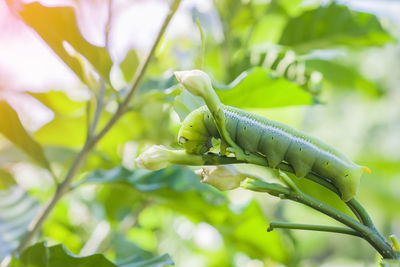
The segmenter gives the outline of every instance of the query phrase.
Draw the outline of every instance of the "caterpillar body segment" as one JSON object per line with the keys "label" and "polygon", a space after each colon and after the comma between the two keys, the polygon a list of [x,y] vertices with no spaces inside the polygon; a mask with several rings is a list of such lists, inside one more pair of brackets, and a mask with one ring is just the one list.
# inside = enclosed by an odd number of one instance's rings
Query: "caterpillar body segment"
{"label": "caterpillar body segment", "polygon": [[[310,172],[320,175],[329,179],[337,186],[341,193],[343,201],[348,201],[355,196],[363,170],[369,172],[368,168],[355,164],[342,153],[329,145],[312,136],[294,129],[284,124],[270,120],[260,116],[232,107],[223,105],[222,107],[225,117],[226,128],[232,140],[246,153],[256,153],[261,155],[266,158],[270,167],[274,168],[283,161],[289,163],[293,168],[297,177],[303,177]],[[197,154],[206,152],[212,147],[211,138],[221,138],[217,129],[213,117],[205,105],[191,112],[183,122],[178,135],[178,142],[183,145],[187,152]]]}

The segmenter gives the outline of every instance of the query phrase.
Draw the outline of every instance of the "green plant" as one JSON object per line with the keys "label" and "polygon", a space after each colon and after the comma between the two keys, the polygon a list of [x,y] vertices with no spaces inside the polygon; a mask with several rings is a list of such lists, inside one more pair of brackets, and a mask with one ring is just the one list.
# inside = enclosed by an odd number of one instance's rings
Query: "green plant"
{"label": "green plant", "polygon": [[[206,74],[195,71],[177,72],[178,79],[192,94],[203,97],[208,109],[204,108],[193,111],[183,123],[178,139],[188,153],[198,155],[196,159],[192,161],[187,158],[180,161],[182,152],[176,151],[161,152],[166,156],[162,157],[147,158],[148,155],[157,154],[166,149],[150,150],[145,152],[147,157],[138,159],[142,166],[169,162],[165,165],[155,167],[164,167],[172,163],[195,165],[220,165],[220,159],[213,161],[201,160],[204,154],[212,147],[206,145],[211,142],[210,137],[218,137],[222,139],[220,149],[222,154],[216,154],[215,158],[224,157],[227,147],[234,153],[234,158],[226,158],[236,163],[251,163],[263,166],[270,167],[268,153],[266,153],[267,160],[262,154],[253,153],[265,151],[253,151],[245,146],[240,139],[250,138],[249,142],[257,140],[255,136],[248,133],[241,135],[236,131],[230,129],[233,125],[231,112],[235,112],[234,116],[240,117],[236,121],[236,128],[248,126],[248,131],[252,131],[250,123],[239,122],[243,119],[261,120],[246,112],[227,107],[222,104],[215,93],[210,81]],[[216,172],[205,175],[202,171],[202,180],[223,190],[236,188],[231,185],[232,180],[242,180],[248,178],[241,187],[250,190],[267,193],[273,196],[298,202],[308,206],[331,217],[347,226],[346,228],[315,225],[304,225],[274,222],[270,223],[269,232],[276,228],[285,228],[332,232],[359,236],[371,244],[381,255],[385,259],[393,259],[400,260],[400,253],[396,249],[398,241],[394,241],[393,246],[379,233],[365,209],[354,198],[355,192],[351,195],[344,197],[344,201],[351,209],[358,221],[325,204],[301,191],[285,173],[280,172],[279,176],[286,186],[267,182],[262,178],[246,173],[220,173]],[[305,172],[305,177],[309,178],[328,188],[343,198],[343,194],[350,188],[354,188],[353,181],[346,181],[340,184],[332,177],[317,172],[313,170]],[[298,176],[298,167],[289,158],[284,159],[291,165],[286,165],[283,170],[289,169]],[[298,164],[308,164],[301,158],[309,156],[299,154]],[[286,139],[279,139],[275,142],[286,144]],[[284,163],[273,165],[279,169]],[[307,140],[313,140],[312,137],[306,137]],[[322,144],[320,150],[325,150]],[[206,146],[205,150],[196,148],[202,148]],[[324,164],[327,159],[322,159]],[[281,125],[275,127],[285,127]],[[318,158],[323,157],[318,154]],[[211,178],[207,176],[216,176]],[[233,133],[237,133],[236,137]]]}
{"label": "green plant", "polygon": [[[122,266],[163,266],[175,263],[179,266],[244,266],[248,264],[263,265],[309,266],[342,262],[351,263],[376,262],[376,255],[369,246],[355,238],[337,235],[334,242],[326,235],[316,234],[304,236],[301,231],[286,230],[267,232],[267,228],[290,228],[329,231],[361,236],[386,258],[393,258],[398,247],[395,236],[391,237],[392,249],[383,237],[398,233],[398,175],[400,169],[397,158],[397,90],[393,83],[397,78],[397,39],[387,29],[396,29],[397,25],[381,24],[381,16],[353,10],[351,5],[283,0],[261,1],[222,0],[210,1],[167,1],[78,1],[43,3],[8,0],[1,4],[0,96],[0,261],[11,266],[67,266],[71,265]],[[357,200],[339,201],[343,189],[320,175],[308,173],[304,179],[296,179],[291,165],[280,161],[277,168],[284,172],[272,172],[266,159],[242,150],[252,143],[236,145],[227,134],[223,111],[215,105],[218,130],[224,142],[214,139],[211,153],[196,155],[182,150],[177,139],[182,122],[193,110],[210,103],[183,90],[173,74],[177,69],[204,69],[212,78],[214,90],[209,92],[227,105],[272,119],[327,139],[357,162],[373,169],[372,174],[362,178],[357,198],[369,211],[371,218]],[[344,223],[345,227],[331,225],[306,205],[325,212]],[[264,197],[264,191],[305,204],[296,206],[292,201],[272,201]],[[211,165],[196,172],[202,177],[202,184],[193,171],[193,166]],[[161,27],[153,36],[145,35],[156,24]],[[150,36],[147,49],[139,45]],[[397,262],[386,259],[381,263],[387,265]],[[284,223],[302,219],[301,224]],[[252,190],[233,189],[241,185]],[[279,179],[281,183],[272,183],[271,179]],[[163,7],[168,17],[160,14]],[[272,222],[272,218],[286,222]]]}

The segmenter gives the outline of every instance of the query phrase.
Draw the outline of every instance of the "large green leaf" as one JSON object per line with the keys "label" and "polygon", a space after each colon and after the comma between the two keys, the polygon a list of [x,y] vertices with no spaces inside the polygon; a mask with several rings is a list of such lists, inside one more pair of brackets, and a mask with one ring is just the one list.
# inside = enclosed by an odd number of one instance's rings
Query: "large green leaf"
{"label": "large green leaf", "polygon": [[262,255],[269,257],[280,262],[284,262],[289,255],[287,254],[289,249],[285,247],[277,231],[273,232],[267,232],[266,229],[268,225],[267,219],[263,216],[260,205],[257,204],[256,201],[252,201],[248,207],[238,216],[231,216],[229,223],[235,226],[230,234],[226,236],[227,242],[234,242],[237,249],[245,252],[249,255],[255,257]]}
{"label": "large green leaf", "polygon": [[61,244],[52,246],[48,246],[43,242],[34,245],[26,249],[19,258],[13,257],[9,265],[11,267],[23,267],[27,266],[32,267],[41,267],[45,266],[58,267],[68,267],[72,266],[77,267],[89,267],[93,266],[100,267],[138,267],[145,266],[160,267],[173,264],[173,262],[167,254],[151,259],[145,260],[137,256],[132,256],[132,257],[120,262],[114,263],[107,259],[101,254],[96,254],[84,257],[75,255],[69,251]]}
{"label": "large green leaf", "polygon": [[29,224],[38,211],[39,207],[37,200],[28,195],[22,188],[14,186],[6,190],[0,191],[0,263],[3,258],[12,252],[17,246],[19,240],[25,232]]}
{"label": "large green leaf", "polygon": [[150,171],[142,169],[131,170],[127,169],[122,166],[118,166],[110,170],[95,170],[86,177],[84,181],[91,183],[111,183],[109,182],[127,183],[133,186],[136,190],[144,192],[156,191],[160,189],[167,188],[177,192],[186,192],[191,190],[195,190],[201,192],[213,191],[210,187],[204,184],[200,183],[199,178],[191,171],[185,168],[174,166],[157,171]]}
{"label": "large green leaf", "polygon": [[376,85],[371,81],[361,75],[358,70],[354,67],[348,66],[343,63],[337,61],[320,59],[308,59],[306,63],[307,68],[316,70],[322,73],[325,81],[327,81],[332,84],[336,88],[349,89],[353,89],[365,92],[372,95],[377,95],[379,91]]}
{"label": "large green leaf", "polygon": [[33,28],[50,47],[69,67],[82,81],[86,82],[86,75],[79,59],[70,55],[65,49],[63,42],[66,42],[73,47],[76,51],[87,59],[96,70],[105,80],[109,81],[109,74],[112,64],[111,58],[106,49],[92,45],[85,40],[80,33],[77,24],[76,18],[72,7],[46,7],[37,2],[29,4],[25,4],[19,13],[27,25]]}
{"label": "large green leaf", "polygon": [[132,79],[135,73],[140,61],[139,62],[139,58],[135,50],[131,49],[130,49],[127,53],[124,60],[120,63],[120,68],[122,72],[124,78],[126,82],[130,82]]}
{"label": "large green leaf", "polygon": [[181,121],[183,121],[186,116],[192,111],[206,104],[205,103],[204,101],[201,97],[195,96],[186,90],[182,89],[180,94],[176,97],[175,96],[174,105],[174,109],[178,115]]}
{"label": "large green leaf", "polygon": [[266,108],[287,106],[296,105],[308,105],[314,103],[311,95],[303,90],[300,86],[293,82],[290,82],[284,78],[276,77],[268,70],[259,67],[255,67],[243,73],[227,87],[216,91],[221,100],[222,103],[240,108]]}
{"label": "large green leaf", "polygon": [[160,267],[168,265],[173,265],[174,263],[173,261],[168,254],[165,254],[160,256],[149,259],[144,259],[143,261],[140,257],[134,256],[125,260],[119,261],[115,263],[119,267]]}
{"label": "large green leaf", "polygon": [[[199,179],[190,169],[173,166],[159,171],[133,170],[128,170],[122,167],[117,167],[111,170],[97,170],[89,175],[86,179],[87,182],[104,183],[122,183],[131,185],[138,193],[125,192],[126,187],[118,187],[115,194],[105,194],[103,201],[107,211],[113,218],[129,213],[127,208],[132,208],[132,203],[138,203],[140,198],[151,199],[152,203],[161,205],[186,216],[196,222],[208,222],[222,232],[227,243],[231,247],[255,257],[261,255],[275,259],[281,262],[286,260],[287,254],[278,232],[267,233],[265,230],[268,224],[256,202],[252,202],[235,213],[231,211],[227,202],[223,195],[210,186],[200,183]],[[122,206],[127,206],[123,211]],[[140,195],[140,191],[146,193]]]}
{"label": "large green leaf", "polygon": [[280,41],[280,44],[292,47],[299,51],[304,52],[315,49],[322,49],[335,46],[342,45],[353,47],[361,47],[381,45],[393,39],[382,27],[376,16],[367,13],[352,11],[347,7],[333,3],[328,6],[322,6],[313,10],[307,11],[295,18],[291,19],[283,31]]}
{"label": "large green leaf", "polygon": [[278,42],[281,35],[282,31],[285,26],[287,22],[287,17],[281,14],[276,14],[272,13],[267,15],[263,17],[259,21],[254,27],[254,31],[249,42],[252,45],[262,44],[267,42],[276,43]]}
{"label": "large green leaf", "polygon": [[37,162],[41,166],[48,169],[50,168],[42,148],[26,131],[21,123],[17,114],[14,110],[7,102],[1,101],[0,104],[0,132],[8,139],[22,150]]}
{"label": "large green leaf", "polygon": [[[173,210],[183,213],[197,221],[204,221],[215,222],[226,216],[229,211],[227,205],[223,205],[227,201],[221,192],[210,186],[201,183],[199,178],[190,169],[174,166],[157,171],[150,171],[141,169],[129,170],[121,166],[108,170],[96,170],[89,174],[83,182],[90,183],[110,183],[114,185],[122,184],[129,185],[122,188],[115,186],[113,191],[119,193],[110,195],[107,192],[102,198],[108,214],[111,220],[120,218],[120,214],[124,214],[129,210],[133,208],[132,203],[138,203],[140,199],[145,200],[151,198],[169,207]],[[119,202],[114,202],[114,198],[118,198]],[[134,194],[131,193],[134,188]]]}
{"label": "large green leaf", "polygon": [[84,142],[87,126],[86,120],[84,116],[68,116],[60,115],[56,114],[53,120],[48,123],[38,130],[34,135],[37,140],[43,145],[49,145],[73,148],[81,147]]}
{"label": "large green leaf", "polygon": [[49,92],[36,93],[30,92],[29,94],[38,100],[43,104],[56,113],[61,114],[70,114],[77,111],[77,110],[81,109],[85,106],[83,101],[80,102],[74,101],[67,96],[64,92],[60,91],[47,91]]}
{"label": "large green leaf", "polygon": [[[292,82],[283,77],[279,77],[274,71],[259,67],[256,67],[244,72],[236,78],[233,82],[226,86],[219,84],[214,85],[217,94],[223,104],[233,106],[240,108],[267,108],[288,106],[295,105],[309,105],[313,103],[313,96],[301,86],[295,82]],[[205,105],[205,103],[202,98],[193,95],[186,90],[182,90],[180,94],[175,98],[174,105],[174,109],[182,121],[190,112],[199,107]]]}

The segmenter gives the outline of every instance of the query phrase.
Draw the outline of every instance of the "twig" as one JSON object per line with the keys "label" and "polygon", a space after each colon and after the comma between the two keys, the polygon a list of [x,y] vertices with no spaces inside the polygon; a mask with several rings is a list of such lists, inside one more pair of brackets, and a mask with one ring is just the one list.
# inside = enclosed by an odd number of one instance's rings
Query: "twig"
{"label": "twig", "polygon": [[148,55],[142,63],[138,67],[137,71],[136,71],[130,86],[127,87],[130,88],[129,92],[123,102],[119,106],[117,110],[108,122],[100,132],[93,138],[92,142],[97,143],[111,128],[119,119],[125,112],[128,108],[131,101],[134,95],[139,88],[141,84],[143,78],[149,64],[155,53],[157,47],[166,29],[179,6],[181,0],[175,0],[171,6],[170,10],[167,16],[164,21],[162,26],[150,51]]}
{"label": "twig", "polygon": [[[98,142],[111,128],[125,112],[132,98],[142,82],[143,77],[159,43],[169,23],[179,6],[181,0],[175,0],[171,6],[170,12],[165,19],[149,53],[145,59],[143,64],[141,64],[135,74],[130,91],[122,104],[121,104],[116,112],[98,135],[92,137],[88,137],[83,148],[82,149],[75,159],[63,181],[58,187],[55,193],[43,209],[33,220],[30,224],[27,231],[21,240],[19,245],[15,251],[20,254],[25,248],[29,246],[34,238],[40,230],[43,224],[55,206],[64,194],[69,191],[69,189],[74,177],[86,160],[87,157],[91,151]],[[97,123],[96,119],[92,123],[92,125]],[[96,110],[100,113],[100,109]],[[92,126],[91,128],[96,128]]]}
{"label": "twig", "polygon": [[[345,203],[353,213],[362,224],[370,228],[375,231],[377,235],[381,238],[382,241],[389,245],[387,241],[379,232],[376,228],[373,222],[368,213],[360,203],[354,198],[349,201]],[[315,182],[323,186],[336,194],[340,197],[341,195],[340,191],[336,187],[330,180],[324,177],[318,175],[314,173],[309,173],[304,177]],[[277,168],[289,172],[294,173],[293,168],[289,165],[285,163],[280,163]]]}
{"label": "twig", "polygon": [[55,206],[64,194],[69,188],[70,183],[71,183],[74,176],[80,168],[86,159],[89,152],[91,148],[86,145],[84,147],[75,159],[62,183],[58,186],[55,193],[47,204],[44,208],[32,221],[28,227],[27,231],[20,241],[19,245],[15,251],[20,254],[25,248],[29,246],[32,240],[37,234],[41,228],[44,222],[47,218]]}
{"label": "twig", "polygon": [[[266,192],[282,199],[289,199],[301,203],[321,212],[355,230],[367,241],[385,258],[390,258],[395,259],[399,257],[397,252],[393,250],[388,242],[374,228],[364,225],[351,217],[333,208],[310,196],[302,192],[300,189],[294,190],[276,183],[269,183],[258,180],[248,179],[241,183],[241,186],[250,190],[262,192]],[[248,162],[247,163],[259,164],[258,159],[255,163],[250,160],[254,158],[252,157],[246,158],[242,160],[237,160],[236,158],[228,157],[210,153],[203,155],[191,155],[192,158],[188,161],[186,157],[182,157],[185,151],[177,151],[169,150],[171,164],[198,165],[217,165],[231,163],[231,164]],[[292,168],[284,163],[278,166],[286,166],[286,171],[293,171]],[[364,215],[368,215],[366,211]]]}
{"label": "twig", "polygon": [[363,239],[370,243],[384,258],[396,259],[398,256],[388,243],[383,241],[373,228],[372,229],[362,224],[350,217],[310,196],[302,192],[297,192],[285,187],[257,180],[248,180],[243,186],[244,188],[255,191],[262,192],[266,192],[274,196],[278,196],[282,199],[289,199],[293,201],[301,203],[329,216],[330,217],[340,222],[358,232],[359,232]]}
{"label": "twig", "polygon": [[103,110],[104,102],[104,97],[106,89],[105,88],[106,86],[104,80],[101,83],[96,99],[96,110],[91,125],[89,129],[88,136],[89,139],[92,138],[95,132],[101,115]]}
{"label": "twig", "polygon": [[361,237],[360,233],[357,232],[352,229],[343,227],[335,226],[315,225],[303,224],[299,224],[284,222],[270,222],[270,223],[269,227],[267,231],[269,232],[276,228],[292,229],[301,230],[317,231],[330,232],[338,233],[356,236]]}

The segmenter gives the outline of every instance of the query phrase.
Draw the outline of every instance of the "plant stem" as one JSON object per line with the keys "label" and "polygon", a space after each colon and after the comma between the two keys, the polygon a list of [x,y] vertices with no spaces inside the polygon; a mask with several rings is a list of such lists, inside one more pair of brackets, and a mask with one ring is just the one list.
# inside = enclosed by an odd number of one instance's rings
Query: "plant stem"
{"label": "plant stem", "polygon": [[[258,165],[265,166],[265,160],[253,155],[248,156],[245,160],[238,160],[234,158],[230,158],[222,156],[215,154],[209,153],[207,157],[208,157],[208,161],[203,164],[206,165],[217,165],[222,164],[249,163]],[[353,198],[349,201],[345,203],[355,215],[360,222],[369,227],[376,230],[376,228],[367,212],[363,207],[357,200]],[[332,182],[325,178],[320,176],[313,173],[310,173],[305,176],[305,178],[315,182],[323,186],[336,194],[340,197],[340,192]],[[292,167],[285,163],[280,163],[276,168],[286,172],[295,173]],[[380,235],[378,231],[376,232]],[[384,240],[382,236],[380,237]],[[226,161],[230,161],[229,163]]]}
{"label": "plant stem", "polygon": [[310,196],[302,192],[293,191],[280,185],[267,183],[259,180],[249,180],[243,186],[244,188],[260,192],[266,192],[272,195],[280,197],[282,199],[289,199],[301,203],[321,212],[351,228],[360,233],[360,235],[376,249],[384,258],[397,259],[398,257],[397,253],[392,249],[390,245],[386,242],[377,234],[375,230],[368,227],[362,224],[350,217]]}
{"label": "plant stem", "polygon": [[148,55],[143,62],[139,65],[137,70],[129,87],[130,88],[129,92],[123,102],[119,106],[117,110],[104,127],[93,139],[92,142],[97,143],[112,127],[127,110],[132,99],[135,94],[139,88],[144,77],[144,75],[150,62],[154,55],[160,41],[166,29],[178,8],[181,0],[175,0],[171,6],[170,10],[167,16],[164,21],[155,41],[152,46]]}
{"label": "plant stem", "polygon": [[91,124],[89,128],[88,135],[88,139],[92,138],[96,130],[100,117],[102,113],[104,104],[105,86],[106,86],[104,81],[102,81],[100,86],[98,94],[96,97],[96,110]]}
{"label": "plant stem", "polygon": [[73,178],[82,165],[86,159],[91,148],[86,145],[84,147],[75,159],[63,181],[57,188],[55,193],[50,200],[46,205],[42,211],[33,219],[28,227],[27,231],[22,238],[16,251],[19,254],[26,248],[31,244],[33,238],[37,235],[41,228],[45,220],[46,220],[50,213],[61,198],[68,190]]}
{"label": "plant stem", "polygon": [[344,234],[356,236],[361,237],[360,233],[351,229],[343,227],[335,226],[315,225],[303,224],[299,224],[284,222],[270,222],[270,223],[269,227],[267,231],[271,231],[276,228],[294,229],[299,230],[321,231],[326,232],[331,232]]}
{"label": "plant stem", "polygon": [[[43,210],[34,218],[28,227],[28,230],[22,238],[16,251],[19,254],[30,245],[32,241],[41,229],[42,225],[63,195],[68,192],[74,177],[86,160],[92,150],[101,139],[112,127],[125,112],[128,108],[129,104],[140,85],[146,72],[149,63],[153,57],[157,47],[168,25],[178,8],[181,0],[175,0],[171,6],[170,11],[165,19],[161,28],[155,40],[149,53],[145,59],[143,64],[141,64],[136,72],[131,84],[132,84],[131,88],[127,96],[114,115],[110,119],[104,128],[100,132],[99,134],[95,136],[89,135],[82,149],[75,159],[71,166],[62,183],[57,188],[56,192],[45,206]],[[96,114],[90,129],[94,129],[97,124],[99,114]],[[96,113],[102,112],[101,109],[96,109]]]}
{"label": "plant stem", "polygon": [[[217,154],[211,153],[206,154],[202,155],[202,161],[193,161],[193,165],[216,165],[227,164],[248,163],[265,166],[266,161],[254,155],[249,155],[243,160],[239,160],[233,157],[228,157]],[[367,226],[376,231],[376,232],[380,237],[383,240],[387,243],[387,242],[380,234],[376,229],[371,218],[363,207],[357,200],[353,198],[349,201],[346,204],[354,214],[361,223]],[[340,197],[340,191],[336,187],[330,180],[313,173],[309,173],[304,177],[315,182],[323,186],[336,194]],[[295,174],[293,168],[289,165],[285,163],[280,163],[277,167],[277,169]],[[176,162],[176,164],[181,164],[185,165],[185,162]]]}
{"label": "plant stem", "polygon": [[[354,198],[349,201],[346,204],[354,214],[361,223],[367,226],[376,231],[378,235],[380,235],[381,239],[387,242],[380,234],[377,230],[372,220],[365,209],[364,210],[363,206]],[[340,191],[336,187],[329,179],[325,178],[313,173],[310,173],[305,176],[305,178],[315,182],[323,186],[336,194],[340,197],[341,195]],[[265,166],[265,159],[257,159],[260,158],[253,155],[249,155],[245,160],[239,160],[235,163],[241,163],[245,162],[263,166]],[[280,163],[276,168],[283,171],[288,172],[295,174],[295,173],[292,167],[286,163]]]}
{"label": "plant stem", "polygon": [[[366,226],[372,229],[378,235],[380,239],[388,245],[391,245],[387,241],[379,232],[376,228],[372,220],[367,212],[361,204],[354,198],[349,201],[345,203],[361,223]],[[315,182],[325,187],[330,190],[336,194],[340,197],[341,196],[340,192],[332,182],[328,179],[313,173],[309,173],[304,177]],[[280,163],[277,168],[288,172],[295,173],[291,166],[285,163]]]}
{"label": "plant stem", "polygon": [[[314,198],[305,194],[299,189],[295,190],[288,188],[276,183],[269,183],[259,180],[248,179],[242,183],[241,186],[254,191],[266,192],[282,199],[289,199],[301,203],[321,212],[342,223],[356,231],[367,241],[385,258],[397,259],[399,257],[397,252],[392,249],[390,245],[373,226],[372,222],[367,213],[358,202],[352,199],[350,207],[354,208],[356,215],[361,214],[357,217],[370,225],[365,225],[345,214],[329,206]],[[239,160],[233,157],[228,157],[217,154],[209,153],[201,155],[190,155],[190,160],[185,151],[177,150],[170,150],[170,158],[171,164],[196,165],[219,165],[224,164],[247,163],[262,165],[261,161],[253,156],[248,157],[243,160]],[[324,184],[333,191],[337,190],[330,182],[314,174],[309,174],[310,179],[314,180],[320,184]],[[288,165],[283,163],[278,166],[279,169],[291,172],[294,170]],[[252,175],[247,176],[252,177]]]}

